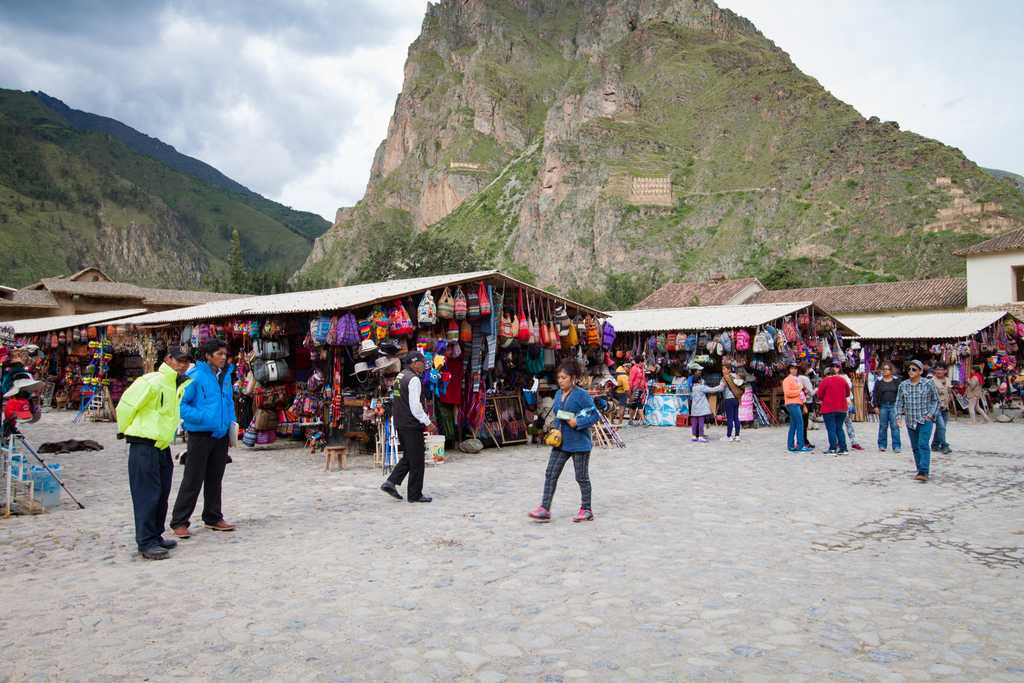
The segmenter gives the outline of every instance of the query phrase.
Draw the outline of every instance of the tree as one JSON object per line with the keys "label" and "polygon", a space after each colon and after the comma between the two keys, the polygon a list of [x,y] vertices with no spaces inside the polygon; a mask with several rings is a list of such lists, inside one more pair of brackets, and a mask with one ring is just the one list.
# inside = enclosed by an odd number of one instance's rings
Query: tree
{"label": "tree", "polygon": [[233,227],[231,235],[231,243],[228,264],[228,292],[247,293],[250,287],[250,278],[245,265],[243,257],[240,235],[237,229]]}
{"label": "tree", "polygon": [[383,281],[480,270],[486,267],[486,261],[468,245],[423,233],[418,233],[408,237],[392,239],[372,247],[349,284]]}

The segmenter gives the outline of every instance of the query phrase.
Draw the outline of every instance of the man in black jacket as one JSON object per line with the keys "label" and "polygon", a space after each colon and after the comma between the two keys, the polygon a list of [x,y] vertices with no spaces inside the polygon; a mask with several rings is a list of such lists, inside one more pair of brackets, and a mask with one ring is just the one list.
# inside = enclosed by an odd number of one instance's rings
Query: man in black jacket
{"label": "man in black jacket", "polygon": [[408,354],[405,359],[406,367],[395,379],[392,390],[392,413],[403,456],[380,489],[400,501],[402,497],[397,488],[408,474],[407,500],[411,503],[429,503],[433,499],[422,494],[425,463],[425,448],[424,431],[430,430],[432,424],[423,407],[421,377],[425,369],[425,360],[423,354],[417,351]]}

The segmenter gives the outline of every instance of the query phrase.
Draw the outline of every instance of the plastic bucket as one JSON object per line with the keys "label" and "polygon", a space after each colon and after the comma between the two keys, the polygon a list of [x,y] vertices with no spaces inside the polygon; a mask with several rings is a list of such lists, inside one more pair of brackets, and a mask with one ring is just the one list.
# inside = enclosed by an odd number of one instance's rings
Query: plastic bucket
{"label": "plastic bucket", "polygon": [[444,462],[445,452],[445,435],[425,435],[425,460],[427,463],[440,462]]}
{"label": "plastic bucket", "polygon": [[[34,498],[46,509],[54,508],[60,504],[60,486],[44,466],[31,466],[31,476],[34,483]],[[51,463],[48,468],[58,477],[62,479],[61,464]]]}

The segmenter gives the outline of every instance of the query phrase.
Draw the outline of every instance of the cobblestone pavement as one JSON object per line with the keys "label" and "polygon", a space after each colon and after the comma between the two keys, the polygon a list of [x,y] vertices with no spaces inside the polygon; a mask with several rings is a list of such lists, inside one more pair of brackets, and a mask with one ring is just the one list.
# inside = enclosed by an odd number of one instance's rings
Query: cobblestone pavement
{"label": "cobblestone pavement", "polygon": [[235,450],[225,480],[225,513],[240,526],[232,535],[199,530],[164,562],[144,561],[134,553],[125,451],[109,424],[72,427],[68,415],[53,415],[25,431],[34,442],[67,437],[96,438],[109,446],[104,452],[55,456],[85,511],[65,502],[52,514],[0,520],[0,603],[5,617],[0,637],[0,680],[65,680],[170,679],[418,681],[707,680],[1024,680],[1024,450],[1022,425],[952,425],[953,455],[935,457],[932,483],[914,484],[911,456],[869,450],[843,458],[787,454],[781,429],[748,430],[742,443],[728,443],[715,428],[709,444],[692,444],[682,428],[630,428],[626,450],[595,452],[592,465],[596,522],[572,525],[579,494],[568,466],[555,499],[554,524],[532,525],[524,514],[539,502],[546,451],[527,447],[489,451],[428,469],[426,490],[436,502],[414,506],[392,500],[376,489],[382,477],[363,459],[343,473],[323,473],[322,462],[298,450]]}

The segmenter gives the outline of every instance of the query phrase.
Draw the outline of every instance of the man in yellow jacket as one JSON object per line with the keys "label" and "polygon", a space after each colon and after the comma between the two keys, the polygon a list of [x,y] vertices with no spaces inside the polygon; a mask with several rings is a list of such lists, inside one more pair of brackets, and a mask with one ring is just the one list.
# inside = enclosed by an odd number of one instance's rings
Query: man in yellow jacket
{"label": "man in yellow jacket", "polygon": [[169,447],[180,423],[178,385],[179,378],[189,369],[191,359],[187,354],[172,348],[158,369],[139,378],[125,391],[117,405],[116,410],[119,437],[125,438],[129,445],[129,481],[134,513],[137,545],[141,555],[148,559],[164,559],[169,556],[168,549],[176,546],[176,541],[163,539],[173,471],[173,463]]}

